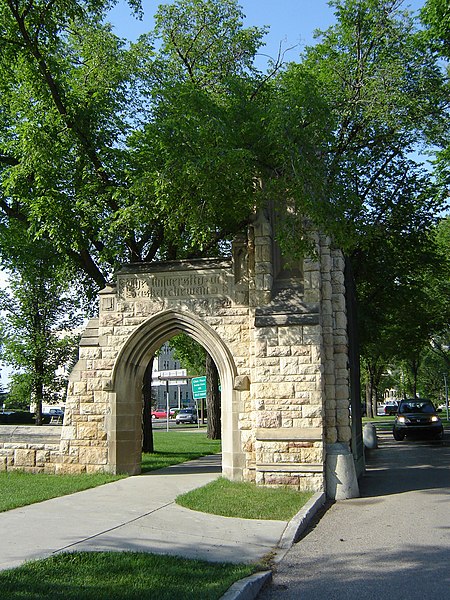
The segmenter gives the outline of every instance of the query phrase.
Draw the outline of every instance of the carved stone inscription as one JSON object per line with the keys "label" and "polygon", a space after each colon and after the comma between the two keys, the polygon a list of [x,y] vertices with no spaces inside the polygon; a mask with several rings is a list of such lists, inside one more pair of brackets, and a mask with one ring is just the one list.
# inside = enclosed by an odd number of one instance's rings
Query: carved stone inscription
{"label": "carved stone inscription", "polygon": [[121,300],[129,300],[141,298],[163,298],[168,299],[204,297],[209,296],[219,297],[228,296],[228,287],[226,275],[222,272],[198,273],[179,272],[131,275],[119,275],[117,279],[118,293]]}

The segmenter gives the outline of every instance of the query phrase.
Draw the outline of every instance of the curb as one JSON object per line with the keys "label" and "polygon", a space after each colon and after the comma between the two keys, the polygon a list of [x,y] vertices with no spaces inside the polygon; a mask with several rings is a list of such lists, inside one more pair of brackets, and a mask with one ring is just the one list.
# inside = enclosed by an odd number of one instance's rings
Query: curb
{"label": "curb", "polygon": [[272,581],[272,571],[263,571],[265,572],[260,572],[235,582],[219,600],[254,600],[264,585]]}
{"label": "curb", "polygon": [[[326,502],[326,494],[323,492],[317,492],[288,523],[275,550],[275,556],[273,561],[275,564],[281,561],[293,544],[296,543],[309,525],[315,515]],[[234,583],[219,600],[255,600],[262,587],[271,582],[272,578],[272,571],[263,571],[250,576]]]}
{"label": "curb", "polygon": [[[314,516],[325,503],[326,499],[326,494],[323,492],[316,492],[311,498],[294,517],[290,520],[285,529],[278,545],[278,549],[287,551],[298,541],[303,533],[310,523]],[[281,554],[284,556],[285,552]]]}

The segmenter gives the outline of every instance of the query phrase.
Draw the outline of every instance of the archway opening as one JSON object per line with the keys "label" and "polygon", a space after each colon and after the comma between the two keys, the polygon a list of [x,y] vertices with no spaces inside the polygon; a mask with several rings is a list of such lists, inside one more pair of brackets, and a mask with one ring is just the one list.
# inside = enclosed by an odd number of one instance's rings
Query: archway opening
{"label": "archway opening", "polygon": [[196,341],[183,332],[173,337],[162,345],[152,358],[146,368],[142,388],[143,403],[142,420],[143,447],[142,470],[145,471],[177,462],[184,456],[188,459],[207,454],[217,453],[221,448],[221,397],[218,370],[208,352]]}
{"label": "archway opening", "polygon": [[212,358],[217,367],[221,389],[222,474],[230,479],[241,480],[244,462],[238,426],[238,419],[240,392],[235,389],[236,367],[230,350],[218,334],[196,316],[189,313],[169,310],[150,318],[139,327],[127,341],[119,354],[114,367],[110,400],[111,408],[109,446],[110,465],[113,472],[139,473],[141,469],[142,429],[142,385],[147,367],[152,358],[161,346],[175,336],[183,332],[202,345]]}

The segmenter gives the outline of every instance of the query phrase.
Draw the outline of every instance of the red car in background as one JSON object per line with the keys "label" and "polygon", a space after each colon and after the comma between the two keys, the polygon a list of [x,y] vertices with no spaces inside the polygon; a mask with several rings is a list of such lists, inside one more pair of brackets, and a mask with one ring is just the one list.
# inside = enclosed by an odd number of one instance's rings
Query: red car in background
{"label": "red car in background", "polygon": [[167,417],[167,413],[165,410],[161,410],[157,409],[155,411],[154,409],[151,413],[153,419],[166,419]]}
{"label": "red car in background", "polygon": [[[167,417],[167,413],[165,409],[156,409],[151,411],[152,418],[157,419],[166,419]],[[169,418],[175,418],[175,417],[179,410],[178,408],[170,408],[169,413]]]}

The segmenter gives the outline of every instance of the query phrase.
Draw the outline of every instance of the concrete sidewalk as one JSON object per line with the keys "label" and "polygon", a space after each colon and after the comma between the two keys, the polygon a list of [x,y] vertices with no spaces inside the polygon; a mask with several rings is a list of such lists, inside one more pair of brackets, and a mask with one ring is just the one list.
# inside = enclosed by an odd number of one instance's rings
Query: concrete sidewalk
{"label": "concrete sidewalk", "polygon": [[277,547],[287,526],[287,522],[227,518],[188,510],[175,504],[176,496],[210,482],[221,474],[220,455],[214,455],[139,476],[131,477],[99,487],[5,512],[0,514],[0,570],[15,567],[30,559],[43,558],[62,551],[88,550],[92,551],[119,550],[163,553],[218,562],[250,563],[261,559]]}

